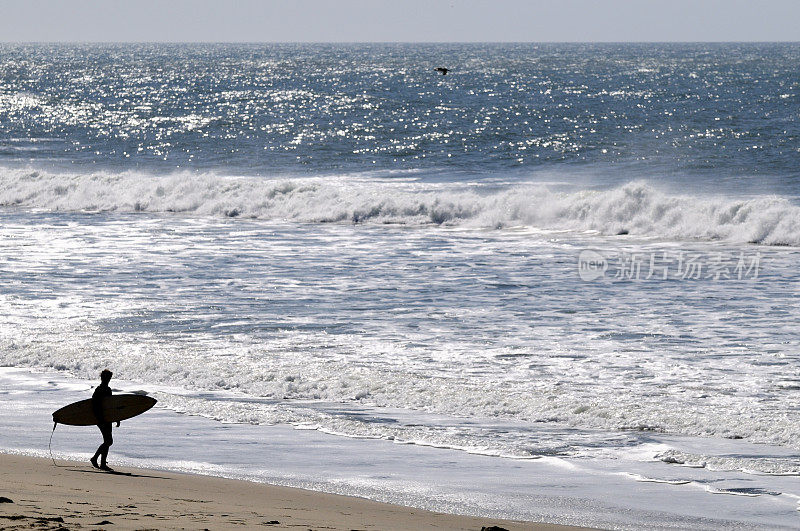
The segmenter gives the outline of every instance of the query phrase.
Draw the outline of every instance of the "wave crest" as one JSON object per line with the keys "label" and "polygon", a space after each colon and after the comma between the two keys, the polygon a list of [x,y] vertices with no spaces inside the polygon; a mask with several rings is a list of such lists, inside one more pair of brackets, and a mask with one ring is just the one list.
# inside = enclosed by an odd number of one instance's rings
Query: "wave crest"
{"label": "wave crest", "polygon": [[273,179],[184,173],[162,176],[128,173],[112,174],[62,174],[6,169],[0,188],[0,205],[63,211],[171,212],[210,216],[242,217],[303,222],[361,222],[501,228],[513,226],[526,226],[547,230],[593,231],[605,235],[625,234],[672,239],[722,240],[770,245],[800,245],[800,208],[780,196],[761,196],[749,199],[738,199],[664,194],[643,181],[635,181],[614,189],[599,191],[556,192],[541,184],[517,185],[499,190],[467,189],[462,185],[427,185],[416,183],[333,178]]}

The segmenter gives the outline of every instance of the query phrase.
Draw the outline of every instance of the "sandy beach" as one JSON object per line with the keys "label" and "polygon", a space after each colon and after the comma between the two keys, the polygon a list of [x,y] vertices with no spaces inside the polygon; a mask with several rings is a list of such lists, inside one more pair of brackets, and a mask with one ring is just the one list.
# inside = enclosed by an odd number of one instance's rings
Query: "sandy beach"
{"label": "sandy beach", "polygon": [[82,462],[58,461],[56,468],[50,460],[9,454],[0,454],[3,484],[0,496],[9,500],[0,504],[0,529],[73,529],[77,528],[142,529],[220,529],[265,527],[279,529],[374,529],[387,530],[426,529],[452,529],[479,530],[484,527],[495,526],[510,530],[556,530],[579,529],[573,527],[444,514],[349,497],[291,488],[211,477],[132,468],[119,468],[113,473],[101,472]]}

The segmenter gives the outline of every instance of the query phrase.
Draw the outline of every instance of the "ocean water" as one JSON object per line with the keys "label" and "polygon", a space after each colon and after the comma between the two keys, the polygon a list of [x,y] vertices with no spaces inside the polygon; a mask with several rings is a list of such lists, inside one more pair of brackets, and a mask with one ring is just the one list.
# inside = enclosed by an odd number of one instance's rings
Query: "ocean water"
{"label": "ocean water", "polygon": [[[800,272],[800,44],[454,45],[35,45],[0,45],[0,365],[5,366],[0,396],[11,412],[78,399],[102,368],[110,367],[125,390],[145,390],[159,400],[161,424],[177,423],[202,463],[189,465],[178,455],[151,456],[146,435],[130,449],[113,447],[132,462],[302,485],[424,506],[485,514],[618,527],[799,527],[800,377]],[[233,425],[230,446],[266,444],[272,433],[305,457],[305,443],[324,439],[340,458],[315,474],[296,459],[276,467],[258,452],[232,461],[222,435],[206,450],[201,430]],[[510,481],[519,497],[498,486],[503,505],[468,486],[494,473],[506,478],[550,474],[552,482]],[[39,453],[42,442],[17,428],[17,414],[6,417],[3,449]],[[360,482],[361,452],[373,452],[388,481]],[[434,471],[420,478],[395,463],[409,448]],[[657,514],[640,498],[644,484],[659,501]],[[551,494],[573,509],[560,512],[542,498]],[[607,498],[610,476],[622,499]],[[432,70],[439,65],[453,69],[445,77]],[[63,455],[82,455],[77,442]],[[409,482],[423,486],[398,496]]]}

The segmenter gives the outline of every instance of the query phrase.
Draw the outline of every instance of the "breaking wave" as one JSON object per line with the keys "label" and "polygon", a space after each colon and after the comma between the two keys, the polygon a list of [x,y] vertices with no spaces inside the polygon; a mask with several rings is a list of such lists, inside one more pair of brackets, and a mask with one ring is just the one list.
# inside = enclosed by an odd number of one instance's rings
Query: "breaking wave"
{"label": "breaking wave", "polygon": [[665,194],[644,181],[634,181],[614,189],[558,192],[543,184],[524,184],[498,189],[467,188],[463,186],[335,178],[273,179],[183,173],[166,176],[141,175],[129,172],[116,174],[62,174],[20,170],[4,170],[0,188],[0,205],[60,211],[170,212],[206,216],[222,216],[305,222],[340,222],[459,226],[481,228],[525,226],[546,230],[592,231],[606,235],[627,234],[648,237],[684,240],[721,240],[769,245],[800,245],[800,207],[781,196],[761,196],[745,199]]}

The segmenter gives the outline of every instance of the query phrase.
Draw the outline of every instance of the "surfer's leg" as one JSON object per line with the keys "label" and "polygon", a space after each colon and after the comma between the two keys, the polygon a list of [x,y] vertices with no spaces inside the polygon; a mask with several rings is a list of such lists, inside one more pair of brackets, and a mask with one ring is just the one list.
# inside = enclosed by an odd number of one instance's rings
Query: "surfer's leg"
{"label": "surfer's leg", "polygon": [[102,445],[101,445],[97,450],[93,457],[89,459],[91,463],[94,468],[99,468],[99,466],[97,460],[98,456],[99,456],[101,451]]}
{"label": "surfer's leg", "polygon": [[97,461],[98,457],[103,456],[102,462],[105,462],[105,457],[107,453],[106,442],[107,438],[106,435],[105,426],[98,424],[98,427],[103,435],[104,441],[97,449],[90,461],[93,467],[100,468]]}
{"label": "surfer's leg", "polygon": [[100,457],[100,468],[104,468],[108,466],[106,464],[108,452],[110,447],[113,443],[112,432],[112,427],[111,423],[106,423],[99,426],[104,439],[103,444],[98,448],[98,452]]}

